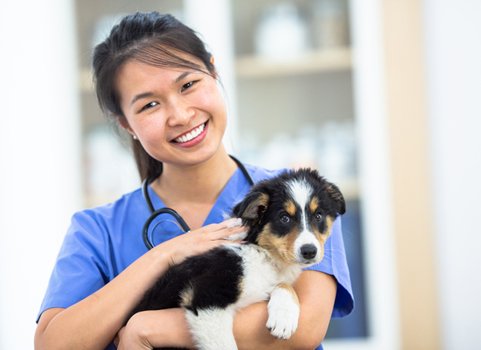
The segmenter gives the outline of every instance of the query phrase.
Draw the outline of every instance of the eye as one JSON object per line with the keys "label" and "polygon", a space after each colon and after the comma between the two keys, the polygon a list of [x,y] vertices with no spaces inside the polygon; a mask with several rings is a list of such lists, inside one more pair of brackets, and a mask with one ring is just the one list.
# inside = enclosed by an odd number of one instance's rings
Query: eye
{"label": "eye", "polygon": [[317,222],[321,222],[323,217],[322,216],[318,211],[314,216],[314,217]]}
{"label": "eye", "polygon": [[282,224],[286,224],[290,223],[291,219],[290,218],[287,214],[284,214],[280,216],[280,219],[279,219]]}
{"label": "eye", "polygon": [[190,88],[198,82],[198,80],[194,80],[194,81],[187,82],[187,83],[182,85],[181,92],[185,92],[184,91],[189,89]]}
{"label": "eye", "polygon": [[142,112],[146,110],[154,107],[158,105],[159,103],[155,101],[152,101],[148,103],[141,108],[139,112]]}

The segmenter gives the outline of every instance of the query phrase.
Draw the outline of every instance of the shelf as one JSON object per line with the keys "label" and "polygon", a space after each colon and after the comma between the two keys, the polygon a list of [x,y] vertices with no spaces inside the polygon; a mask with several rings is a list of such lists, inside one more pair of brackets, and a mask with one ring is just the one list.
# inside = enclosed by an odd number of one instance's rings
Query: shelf
{"label": "shelf", "polygon": [[310,53],[301,54],[293,58],[277,59],[268,58],[254,55],[250,56],[244,56],[237,59],[236,64],[236,73],[238,78],[262,78],[269,77],[286,76],[298,74],[313,73],[336,71],[351,70],[351,50],[348,48],[337,48],[308,52]]}

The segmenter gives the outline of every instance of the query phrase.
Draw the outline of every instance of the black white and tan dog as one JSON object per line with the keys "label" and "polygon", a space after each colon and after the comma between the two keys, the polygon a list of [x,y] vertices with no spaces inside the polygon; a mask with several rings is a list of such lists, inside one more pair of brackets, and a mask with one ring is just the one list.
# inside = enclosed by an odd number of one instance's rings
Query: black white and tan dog
{"label": "black white and tan dog", "polygon": [[134,312],[177,307],[184,307],[191,332],[198,349],[207,350],[226,350],[237,349],[232,330],[235,311],[257,301],[268,300],[268,320],[266,325],[273,336],[287,340],[296,330],[299,316],[299,307],[297,295],[291,285],[297,279],[303,268],[320,262],[324,254],[324,244],[330,234],[331,227],[336,217],[345,212],[345,201],[339,189],[312,169],[288,170],[277,177],[257,183],[233,211],[233,216],[239,218],[247,230],[245,243],[228,243],[201,255],[191,257],[168,270],[146,294]]}

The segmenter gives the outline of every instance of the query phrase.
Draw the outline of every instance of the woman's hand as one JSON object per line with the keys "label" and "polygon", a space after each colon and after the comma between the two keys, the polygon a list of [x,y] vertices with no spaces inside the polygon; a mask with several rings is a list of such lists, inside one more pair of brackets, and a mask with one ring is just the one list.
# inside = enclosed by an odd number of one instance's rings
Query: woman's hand
{"label": "woman's hand", "polygon": [[163,347],[190,348],[194,347],[185,317],[183,309],[178,308],[158,310],[143,311],[136,314],[130,319],[125,327],[120,330],[114,342],[119,350],[142,350]]}
{"label": "woman's hand", "polygon": [[126,327],[125,327],[120,330],[114,343],[117,347],[117,350],[151,350],[154,348],[148,344],[144,343],[144,340],[137,334],[136,334]]}
{"label": "woman's hand", "polygon": [[228,242],[239,242],[239,240],[231,240],[232,235],[238,239],[243,238],[242,234],[247,230],[241,225],[241,219],[230,219],[217,224],[211,224],[188,232],[161,244],[154,248],[164,254],[166,254],[170,257],[171,265],[179,264],[188,257],[201,254]]}
{"label": "woman's hand", "polygon": [[138,322],[138,318],[135,314],[129,321],[126,326],[121,329],[118,333],[114,343],[117,347],[118,350],[149,350],[153,349],[148,340],[146,336],[142,327],[142,322]]}

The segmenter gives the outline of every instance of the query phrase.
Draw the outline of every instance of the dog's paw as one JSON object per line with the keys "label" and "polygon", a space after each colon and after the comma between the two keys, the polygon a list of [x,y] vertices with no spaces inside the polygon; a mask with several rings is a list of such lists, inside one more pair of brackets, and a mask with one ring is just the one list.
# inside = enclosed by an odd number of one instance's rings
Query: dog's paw
{"label": "dog's paw", "polygon": [[282,308],[277,308],[269,312],[268,320],[266,326],[270,331],[272,335],[278,338],[283,339],[289,339],[293,335],[296,330],[298,325],[299,311],[299,307],[284,307]]}
{"label": "dog's paw", "polygon": [[299,306],[290,293],[286,291],[280,291],[273,297],[272,295],[268,305],[268,319],[266,325],[273,336],[282,339],[289,339],[297,329],[299,317]]}

